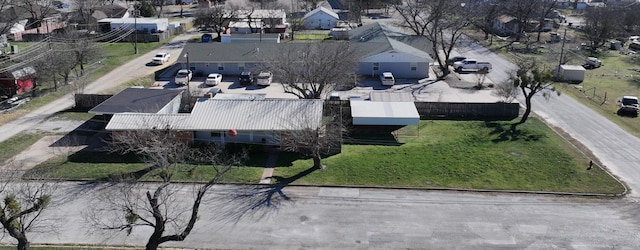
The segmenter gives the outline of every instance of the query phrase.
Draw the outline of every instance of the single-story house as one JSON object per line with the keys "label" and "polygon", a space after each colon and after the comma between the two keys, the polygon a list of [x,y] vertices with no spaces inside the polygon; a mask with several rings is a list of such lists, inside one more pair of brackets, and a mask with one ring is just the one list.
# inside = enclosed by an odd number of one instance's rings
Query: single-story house
{"label": "single-story house", "polygon": [[135,29],[140,32],[151,33],[158,33],[162,32],[167,31],[169,23],[168,18],[105,18],[98,21],[101,31],[106,32],[117,29],[128,30]]}
{"label": "single-story house", "polygon": [[[395,78],[425,78],[429,76],[429,66],[433,61],[428,52],[431,46],[429,41],[425,37],[405,35],[382,24],[376,23],[350,30],[351,37],[348,42],[353,44],[358,60],[357,72],[362,75],[369,76],[375,76],[387,71],[393,72]],[[258,71],[264,66],[263,62],[275,56],[285,49],[295,49],[299,47],[301,51],[308,44],[300,43],[187,43],[178,59],[177,63],[185,65],[189,60],[189,68],[196,73],[218,72],[227,75],[238,75],[244,71]],[[331,46],[338,43],[326,43]],[[188,53],[189,59],[185,58]]]}
{"label": "single-story house", "polygon": [[338,14],[327,8],[321,6],[305,14],[303,18],[306,29],[315,29],[326,30],[334,28],[339,20]]}
{"label": "single-story house", "polygon": [[501,15],[495,19],[492,26],[494,30],[495,30],[500,34],[506,35],[510,35],[515,34],[519,32],[519,21],[514,17],[506,15]]}
{"label": "single-story house", "polygon": [[262,22],[258,21],[230,21],[228,25],[228,31],[232,34],[243,34],[260,33],[264,33],[264,27]]}
{"label": "single-story house", "polygon": [[89,113],[100,115],[113,115],[119,113],[125,113],[129,112],[163,114],[176,114],[179,110],[184,90],[176,89],[152,89],[131,87],[123,90],[98,105],[90,110]]}
{"label": "single-story house", "polygon": [[[250,143],[268,145],[279,145],[279,139],[286,135],[288,131],[294,131],[321,128],[323,100],[293,99],[219,99],[201,98],[196,103],[192,112],[188,114],[160,114],[138,113],[115,113],[105,129],[112,132],[132,130],[148,130],[162,128],[178,131],[184,134],[190,133],[193,141],[218,143],[223,145],[227,143]],[[296,117],[300,117],[300,122],[296,122]]]}
{"label": "single-story house", "polygon": [[10,97],[30,90],[36,86],[36,70],[31,66],[24,66],[26,67],[10,69],[4,72],[0,73],[0,94],[5,96]]}
{"label": "single-story house", "polygon": [[224,43],[280,43],[280,34],[270,33],[260,33],[256,34],[254,33],[252,34],[221,34],[221,42]]}

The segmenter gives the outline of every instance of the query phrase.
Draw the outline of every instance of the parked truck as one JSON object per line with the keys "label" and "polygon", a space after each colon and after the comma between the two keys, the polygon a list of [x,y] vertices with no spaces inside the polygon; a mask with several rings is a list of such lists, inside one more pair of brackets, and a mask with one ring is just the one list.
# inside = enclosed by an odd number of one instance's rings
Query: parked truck
{"label": "parked truck", "polygon": [[474,70],[484,72],[488,72],[492,69],[492,65],[488,62],[482,62],[475,59],[467,59],[454,63],[453,67],[456,71],[460,72],[464,70]]}

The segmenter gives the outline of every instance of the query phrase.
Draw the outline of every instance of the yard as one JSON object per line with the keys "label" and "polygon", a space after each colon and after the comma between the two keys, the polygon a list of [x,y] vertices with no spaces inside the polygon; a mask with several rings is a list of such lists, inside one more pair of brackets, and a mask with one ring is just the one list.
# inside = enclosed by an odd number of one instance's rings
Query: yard
{"label": "yard", "polygon": [[[395,132],[399,140],[377,140],[374,146],[370,144],[371,140],[353,139],[364,143],[345,145],[342,153],[323,159],[326,170],[311,169],[312,161],[289,153],[281,153],[274,174],[273,182],[306,185],[330,185],[483,189],[548,191],[617,194],[622,193],[624,188],[604,171],[598,168],[586,169],[590,159],[548,128],[540,120],[530,119],[516,135],[505,130],[509,124],[505,122],[463,121],[445,121],[423,120],[420,126],[407,127]],[[118,174],[135,172],[146,167],[133,157],[119,157],[79,153],[67,158],[58,158],[45,163],[28,172],[27,176],[44,176],[68,179],[101,179]],[[225,176],[224,182],[258,184],[267,156],[261,150],[252,152],[249,162]],[[200,181],[213,174],[207,166],[183,166],[178,179],[185,181]],[[109,159],[109,162],[95,162],[95,159]],[[148,173],[142,179],[153,180]]]}

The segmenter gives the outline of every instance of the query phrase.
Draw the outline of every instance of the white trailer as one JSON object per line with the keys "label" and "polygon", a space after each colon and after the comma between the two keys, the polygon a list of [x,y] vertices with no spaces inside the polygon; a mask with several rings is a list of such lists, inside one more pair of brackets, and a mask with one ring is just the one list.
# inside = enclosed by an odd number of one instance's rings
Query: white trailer
{"label": "white trailer", "polygon": [[558,78],[565,82],[578,83],[582,82],[584,80],[585,76],[586,69],[583,66],[579,65],[561,65],[558,74]]}

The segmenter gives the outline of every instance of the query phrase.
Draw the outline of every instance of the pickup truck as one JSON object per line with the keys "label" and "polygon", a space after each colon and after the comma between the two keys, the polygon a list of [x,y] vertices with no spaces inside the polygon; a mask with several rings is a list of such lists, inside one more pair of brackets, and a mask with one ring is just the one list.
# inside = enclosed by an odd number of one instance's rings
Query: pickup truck
{"label": "pickup truck", "polygon": [[475,70],[483,72],[488,72],[492,69],[492,65],[488,62],[482,62],[478,61],[475,59],[466,59],[461,61],[453,63],[453,67],[456,71],[471,70]]}
{"label": "pickup truck", "polygon": [[184,69],[180,69],[177,73],[174,81],[176,85],[185,85],[189,83],[189,82],[192,78],[192,73],[190,70]]}

